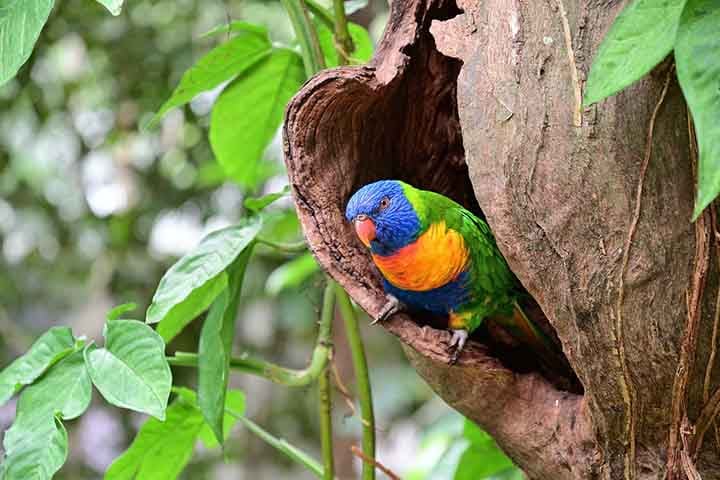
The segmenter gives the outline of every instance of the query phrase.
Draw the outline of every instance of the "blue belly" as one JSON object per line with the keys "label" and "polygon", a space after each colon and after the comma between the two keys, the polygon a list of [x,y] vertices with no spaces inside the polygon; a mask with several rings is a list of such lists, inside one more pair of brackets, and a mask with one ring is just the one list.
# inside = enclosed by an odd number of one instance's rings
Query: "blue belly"
{"label": "blue belly", "polygon": [[383,278],[383,283],[385,291],[394,296],[411,309],[425,311],[439,315],[445,315],[452,311],[457,311],[464,305],[471,301],[471,294],[467,287],[468,283],[468,272],[463,272],[456,280],[438,288],[426,291],[411,291],[399,289]]}

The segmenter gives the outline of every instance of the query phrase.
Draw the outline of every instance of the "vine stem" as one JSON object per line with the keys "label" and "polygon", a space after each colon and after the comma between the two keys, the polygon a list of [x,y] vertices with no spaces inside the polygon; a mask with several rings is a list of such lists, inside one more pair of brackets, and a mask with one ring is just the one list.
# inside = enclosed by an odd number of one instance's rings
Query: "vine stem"
{"label": "vine stem", "polygon": [[[324,469],[323,479],[327,480],[332,480],[334,476],[333,447],[332,426],[332,399],[331,394],[330,371],[326,364],[318,378],[319,405],[321,442],[321,446]],[[323,307],[321,315],[321,323],[331,326],[334,317],[337,294],[335,290],[335,282],[328,277],[324,293]],[[331,334],[330,330],[327,334]]]}
{"label": "vine stem", "polygon": [[331,30],[334,28],[334,19],[332,14],[324,7],[318,3],[314,0],[305,0],[306,5],[311,12]]}
{"label": "vine stem", "polygon": [[[326,368],[332,351],[332,323],[335,301],[335,293],[331,283],[325,290],[318,335],[309,365],[305,368],[299,370],[286,368],[249,355],[233,356],[230,360],[230,369],[262,377],[278,384],[291,387],[302,387],[314,383]],[[198,353],[177,352],[171,357],[166,357],[169,364],[175,366],[198,367]]]}
{"label": "vine stem", "polygon": [[333,480],[334,476],[333,442],[332,421],[332,397],[330,375],[329,367],[325,369],[318,379],[319,405],[320,423],[321,445],[322,457],[324,469],[323,468],[323,480]]}
{"label": "vine stem", "polygon": [[316,460],[306,453],[281,438],[276,437],[246,417],[229,409],[225,409],[225,412],[238,420],[249,430],[270,445],[286,455],[290,458],[305,466],[319,478],[323,478],[324,473],[323,468]]}
{"label": "vine stem", "polygon": [[[356,314],[348,295],[340,285],[334,282],[339,308],[345,325],[346,335],[351,352],[360,405],[362,428],[362,449],[365,456],[371,459],[375,459],[375,425],[371,387],[366,357]],[[362,480],[375,480],[375,465],[371,462],[363,462]]]}
{"label": "vine stem", "polygon": [[350,55],[354,50],[353,40],[349,32],[344,0],[333,0],[334,12],[334,27],[335,45],[341,64],[350,64]]}
{"label": "vine stem", "polygon": [[306,74],[308,78],[324,68],[324,61],[315,30],[310,20],[304,0],[281,0],[283,6],[287,12],[300,45]]}

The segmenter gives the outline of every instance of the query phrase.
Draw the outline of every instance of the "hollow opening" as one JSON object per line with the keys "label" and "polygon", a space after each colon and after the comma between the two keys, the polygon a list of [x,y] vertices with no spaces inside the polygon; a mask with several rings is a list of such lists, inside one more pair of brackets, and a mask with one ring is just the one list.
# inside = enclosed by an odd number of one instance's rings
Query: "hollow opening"
{"label": "hollow opening", "polygon": [[[457,80],[463,62],[439,53],[429,29],[432,21],[450,19],[460,13],[454,1],[438,1],[427,11],[416,9],[414,18],[402,17],[394,10],[376,56],[368,67],[338,69],[321,74],[309,83],[290,105],[286,125],[286,160],[301,220],[313,251],[328,272],[371,314],[379,312],[385,302],[379,275],[367,253],[345,221],[343,213],[349,197],[360,187],[375,180],[393,178],[405,181],[417,187],[442,193],[484,218],[475,196],[466,165],[456,96]],[[558,388],[582,394],[582,386],[562,355],[567,367],[563,372],[545,369],[535,355],[487,322],[472,335],[470,343],[481,342],[483,350],[515,373],[538,372]],[[526,307],[537,325],[550,337],[556,338],[554,330],[536,303],[530,299]],[[446,320],[414,312],[412,319],[418,325],[444,330]],[[418,329],[409,334],[410,325],[387,327],[405,342],[417,349]]]}

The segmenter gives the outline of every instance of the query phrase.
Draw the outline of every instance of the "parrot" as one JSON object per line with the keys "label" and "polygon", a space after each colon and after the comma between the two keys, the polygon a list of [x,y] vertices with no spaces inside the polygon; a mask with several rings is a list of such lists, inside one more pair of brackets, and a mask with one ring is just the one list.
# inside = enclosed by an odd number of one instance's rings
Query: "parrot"
{"label": "parrot", "polygon": [[450,364],[455,364],[465,345],[469,335],[485,322],[494,322],[522,344],[528,344],[540,357],[555,362],[559,347],[530,320],[519,304],[523,297],[529,296],[511,270],[496,244],[493,234],[486,222],[448,197],[435,192],[419,189],[399,180],[381,180],[363,186],[352,195],[346,206],[345,217],[351,223],[360,242],[369,250],[372,260],[380,273],[387,301],[375,322],[384,320],[402,310],[415,310],[447,318],[447,327],[452,333],[450,341]]}

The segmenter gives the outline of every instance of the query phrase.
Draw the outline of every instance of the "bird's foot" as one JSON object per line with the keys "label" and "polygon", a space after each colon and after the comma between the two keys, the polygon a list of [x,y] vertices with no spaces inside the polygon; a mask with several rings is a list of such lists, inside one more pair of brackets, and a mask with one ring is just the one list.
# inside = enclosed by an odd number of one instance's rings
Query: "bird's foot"
{"label": "bird's foot", "polygon": [[458,358],[464,347],[469,335],[468,331],[463,329],[453,330],[452,335],[449,346],[453,351],[450,360],[449,364],[453,365],[457,362]]}
{"label": "bird's foot", "polygon": [[381,322],[386,320],[393,315],[399,312],[404,308],[402,304],[394,295],[386,294],[386,302],[377,318],[371,322],[371,325]]}

